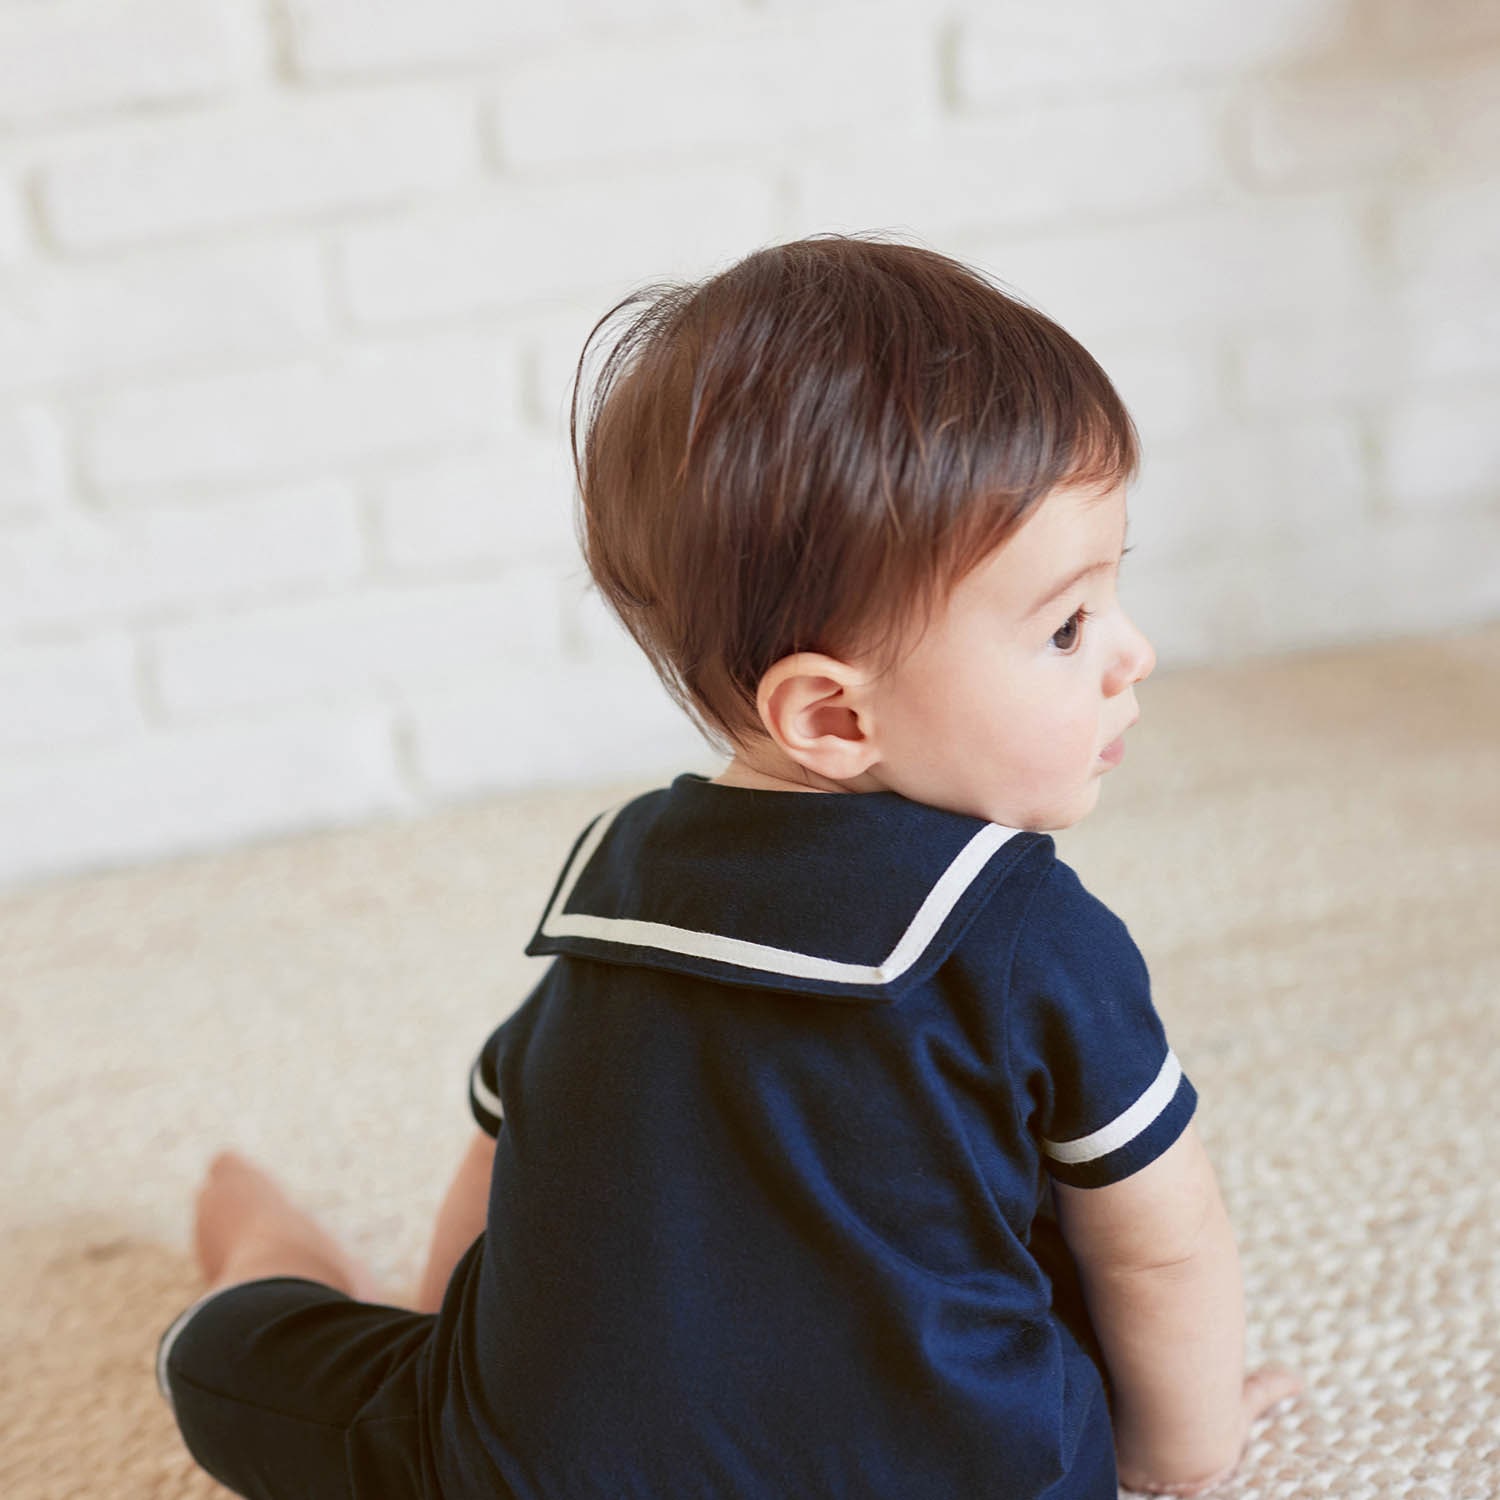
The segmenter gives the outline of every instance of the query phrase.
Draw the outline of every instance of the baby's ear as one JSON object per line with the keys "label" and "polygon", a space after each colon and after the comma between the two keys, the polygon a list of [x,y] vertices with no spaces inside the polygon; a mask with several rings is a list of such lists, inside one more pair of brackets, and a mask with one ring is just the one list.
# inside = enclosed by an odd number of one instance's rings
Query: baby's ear
{"label": "baby's ear", "polygon": [[786,756],[820,776],[845,782],[864,773],[879,758],[874,741],[868,677],[860,668],[821,653],[801,652],[780,659],[762,676],[757,695],[757,708],[766,731]]}

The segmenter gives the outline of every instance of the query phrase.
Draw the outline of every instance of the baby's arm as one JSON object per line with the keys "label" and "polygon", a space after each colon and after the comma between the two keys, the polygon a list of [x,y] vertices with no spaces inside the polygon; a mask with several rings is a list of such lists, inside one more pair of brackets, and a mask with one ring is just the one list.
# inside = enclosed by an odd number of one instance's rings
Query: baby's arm
{"label": "baby's arm", "polygon": [[1184,1494],[1201,1493],[1237,1468],[1251,1420],[1301,1386],[1296,1376],[1262,1372],[1246,1380],[1244,1369],[1244,1308],[1238,1251],[1216,1179],[1194,1124],[1190,1124],[1174,1144],[1145,1168],[1107,1187],[1084,1189],[1054,1183],[1059,1225],[1077,1264],[1086,1300],[1111,1379],[1120,1481],[1131,1489]]}
{"label": "baby's arm", "polygon": [[418,1289],[416,1311],[433,1312],[438,1309],[457,1262],[485,1228],[496,1140],[482,1130],[476,1130],[439,1211],[424,1272]]}

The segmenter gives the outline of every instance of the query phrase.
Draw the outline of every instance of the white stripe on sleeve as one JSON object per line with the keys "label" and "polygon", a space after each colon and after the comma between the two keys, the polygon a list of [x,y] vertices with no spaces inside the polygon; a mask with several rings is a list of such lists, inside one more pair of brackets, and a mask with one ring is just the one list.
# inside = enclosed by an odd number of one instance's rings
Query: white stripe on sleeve
{"label": "white stripe on sleeve", "polygon": [[480,1061],[476,1060],[471,1073],[470,1086],[472,1097],[485,1111],[498,1119],[503,1118],[502,1102],[497,1094],[488,1088],[481,1075]]}
{"label": "white stripe on sleeve", "polygon": [[1045,1155],[1065,1164],[1078,1164],[1094,1160],[1122,1147],[1144,1132],[1167,1107],[1176,1094],[1182,1071],[1174,1052],[1170,1049],[1155,1080],[1132,1105],[1106,1125],[1086,1136],[1068,1142],[1040,1141]]}

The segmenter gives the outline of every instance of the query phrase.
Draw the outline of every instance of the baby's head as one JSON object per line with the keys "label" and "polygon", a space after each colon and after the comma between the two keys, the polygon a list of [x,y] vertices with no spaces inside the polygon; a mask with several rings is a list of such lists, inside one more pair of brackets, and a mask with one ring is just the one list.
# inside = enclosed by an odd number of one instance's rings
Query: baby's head
{"label": "baby's head", "polygon": [[[669,692],[718,751],[733,757],[726,783],[810,791],[887,791],[1017,828],[1063,829],[1093,809],[1108,761],[1099,754],[1138,717],[1133,688],[1154,666],[1153,648],[1120,608],[1115,588],[1125,529],[1125,487],[1138,471],[1138,437],[1128,412],[1099,364],[1063,329],[951,257],[869,236],[824,235],[760,250],[701,283],[645,286],[607,312],[584,343],[570,424],[582,504],[581,547],[600,593],[643,649]],[[595,333],[630,306],[638,308],[597,373],[580,442],[582,374]]]}

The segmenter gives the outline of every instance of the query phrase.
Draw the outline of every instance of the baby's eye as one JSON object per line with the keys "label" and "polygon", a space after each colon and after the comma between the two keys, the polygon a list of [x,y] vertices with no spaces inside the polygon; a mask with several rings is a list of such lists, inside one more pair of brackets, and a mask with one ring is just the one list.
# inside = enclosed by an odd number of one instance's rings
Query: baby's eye
{"label": "baby's eye", "polygon": [[1067,637],[1067,642],[1058,648],[1065,654],[1073,654],[1082,636],[1082,627],[1084,622],[1091,617],[1092,612],[1085,606],[1081,606],[1061,629],[1053,634],[1051,642],[1058,645],[1060,637]]}

